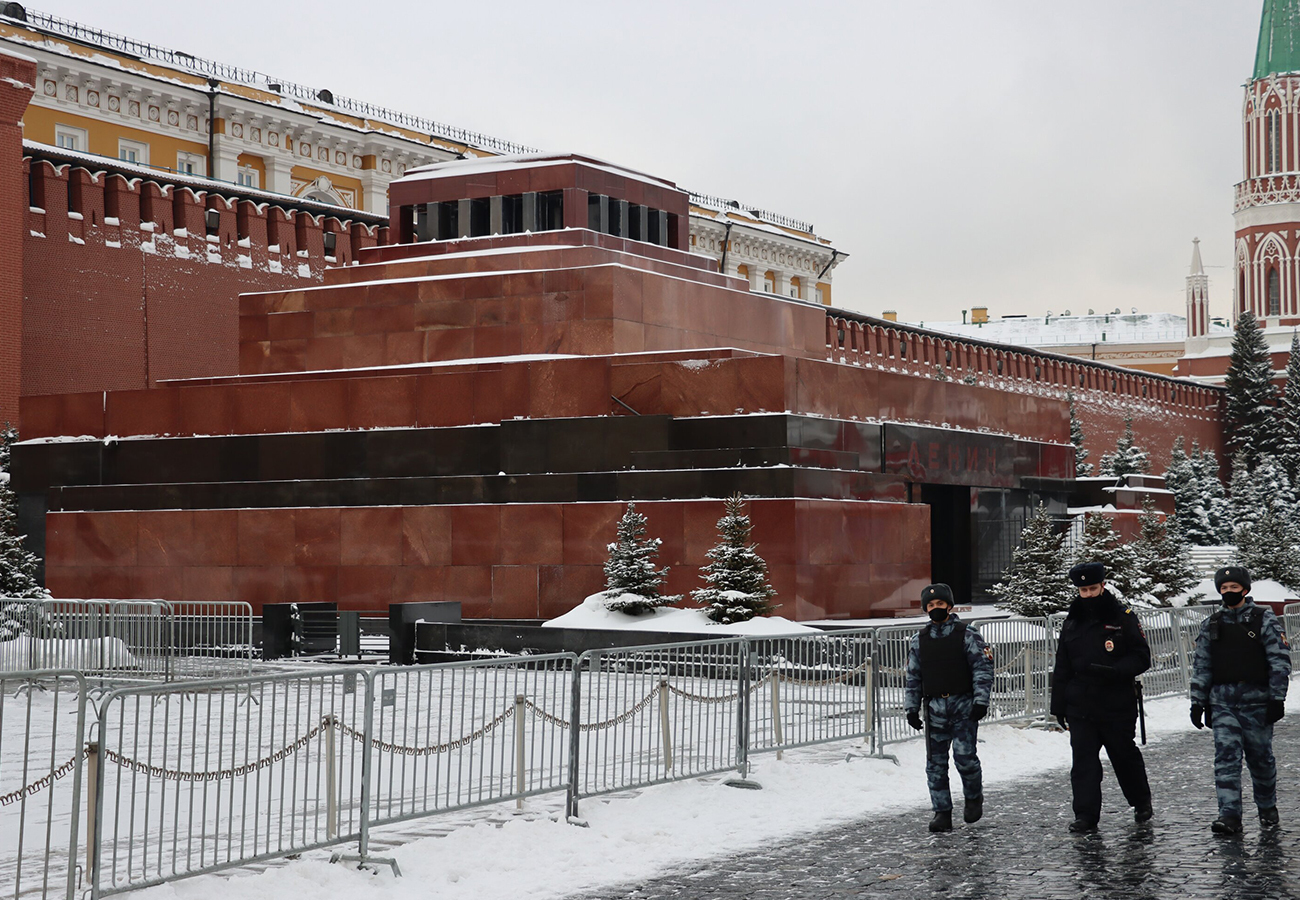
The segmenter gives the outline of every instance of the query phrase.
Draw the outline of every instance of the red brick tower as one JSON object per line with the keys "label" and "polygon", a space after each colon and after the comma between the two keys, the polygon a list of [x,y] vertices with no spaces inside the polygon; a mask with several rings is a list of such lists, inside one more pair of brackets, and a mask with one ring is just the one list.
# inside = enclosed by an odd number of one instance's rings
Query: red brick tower
{"label": "red brick tower", "polygon": [[1251,309],[1265,327],[1300,324],[1300,283],[1297,268],[1300,263],[1300,0],[1265,0],[1254,72],[1245,89],[1243,112],[1243,181],[1236,186],[1235,213],[1234,317],[1244,309]]}
{"label": "red brick tower", "polygon": [[[21,383],[21,361],[23,285],[23,255],[15,250],[23,245],[26,212],[23,206],[26,195],[21,164],[0,166],[0,246],[9,249],[0,255],[0,321],[20,326],[0,328],[0,421],[18,422],[18,401]],[[22,117],[34,92],[36,62],[28,57],[4,53],[0,58],[0,159],[22,160]]]}

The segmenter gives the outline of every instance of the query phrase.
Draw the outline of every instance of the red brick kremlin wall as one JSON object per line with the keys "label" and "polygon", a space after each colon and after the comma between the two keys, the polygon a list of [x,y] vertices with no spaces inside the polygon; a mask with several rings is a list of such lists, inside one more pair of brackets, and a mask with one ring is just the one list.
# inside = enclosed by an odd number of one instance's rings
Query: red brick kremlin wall
{"label": "red brick kremlin wall", "polygon": [[[28,158],[23,168],[30,197],[22,238],[24,278],[22,393],[28,395],[141,388],[166,379],[238,373],[238,296],[243,293],[320,282],[325,268],[324,233],[336,233],[335,261],[342,266],[352,260],[357,248],[373,245],[383,237],[367,225],[171,185]],[[210,236],[205,218],[208,210],[216,210],[220,224]]]}

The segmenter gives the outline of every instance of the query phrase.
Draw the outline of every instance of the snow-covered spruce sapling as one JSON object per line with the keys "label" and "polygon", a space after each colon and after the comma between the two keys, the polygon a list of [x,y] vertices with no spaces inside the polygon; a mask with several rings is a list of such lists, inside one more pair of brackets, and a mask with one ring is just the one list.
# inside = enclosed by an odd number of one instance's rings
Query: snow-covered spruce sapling
{"label": "snow-covered spruce sapling", "polygon": [[1190,458],[1206,507],[1213,539],[1211,543],[1221,545],[1230,542],[1232,538],[1232,527],[1230,507],[1225,488],[1220,476],[1220,464],[1213,450],[1200,448],[1198,442],[1194,441]]}
{"label": "snow-covered spruce sapling", "polygon": [[1140,537],[1134,546],[1135,566],[1132,600],[1145,600],[1155,606],[1167,607],[1172,605],[1172,599],[1196,585],[1199,580],[1185,539],[1177,525],[1177,520],[1163,519],[1150,495],[1143,498],[1143,510],[1139,517]]}
{"label": "snow-covered spruce sapling", "polygon": [[1002,575],[1002,580],[990,589],[1000,605],[1018,615],[1034,617],[1050,615],[1068,608],[1075,593],[1067,578],[1062,551],[1063,536],[1056,532],[1053,521],[1044,505],[1040,503],[1022,531],[1020,546],[1013,551],[1012,561]]}
{"label": "snow-covered spruce sapling", "polygon": [[1174,494],[1176,516],[1180,533],[1188,543],[1199,546],[1212,545],[1218,543],[1215,530],[1211,523],[1208,497],[1192,458],[1187,455],[1184,448],[1184,440],[1180,437],[1171,452],[1169,465],[1164,474],[1166,487]]}
{"label": "snow-covered spruce sapling", "polygon": [[724,500],[724,514],[717,524],[720,540],[706,555],[710,562],[701,568],[701,577],[707,585],[692,592],[692,600],[706,608],[708,617],[713,621],[724,624],[746,621],[756,616],[771,613],[776,592],[767,581],[767,564],[757,552],[757,545],[751,542],[752,523],[745,511],[744,499],[737,494]]}
{"label": "snow-covered spruce sapling", "polygon": [[1116,450],[1103,455],[1100,464],[1101,474],[1118,478],[1131,474],[1148,474],[1151,468],[1149,456],[1135,441],[1132,425],[1132,417],[1128,415],[1125,419],[1125,431],[1117,441]]}
{"label": "snow-covered spruce sapling", "polygon": [[[0,598],[44,599],[50,596],[38,581],[39,559],[23,547],[22,538],[17,529],[16,499],[8,484],[9,476],[10,445],[17,440],[17,434],[7,422],[0,434]],[[16,609],[0,615],[8,625],[0,624],[0,635],[15,630],[18,621],[28,621]],[[26,633],[31,629],[20,630],[16,633]]]}
{"label": "snow-covered spruce sapling", "polygon": [[1093,475],[1094,465],[1086,461],[1090,451],[1084,447],[1085,436],[1081,422],[1076,413],[1074,394],[1069,391],[1067,398],[1070,420],[1070,438],[1075,451],[1075,471],[1076,477],[1087,477]]}
{"label": "snow-covered spruce sapling", "polygon": [[1280,420],[1276,410],[1278,395],[1272,384],[1272,363],[1266,339],[1253,312],[1244,309],[1238,317],[1228,368],[1225,377],[1226,400],[1223,417],[1225,441],[1228,450],[1233,453],[1244,452],[1248,466],[1252,470],[1261,456],[1278,454],[1280,450]]}
{"label": "snow-covered spruce sapling", "polygon": [[646,537],[646,517],[636,511],[635,502],[630,502],[618,523],[616,541],[608,545],[609,555],[604,567],[606,586],[604,593],[607,609],[637,615],[674,603],[680,597],[661,595],[660,588],[668,574],[669,568],[657,569],[656,564],[662,539]]}
{"label": "snow-covered spruce sapling", "polygon": [[1085,513],[1084,526],[1081,539],[1076,546],[1074,557],[1070,564],[1096,561],[1104,564],[1107,571],[1106,584],[1120,598],[1129,598],[1135,590],[1134,579],[1136,572],[1136,550],[1132,544],[1124,542],[1114,529],[1110,517],[1100,512]]}
{"label": "snow-covered spruce sapling", "polygon": [[1300,334],[1294,331],[1286,371],[1286,381],[1279,405],[1281,418],[1280,424],[1279,459],[1293,484],[1300,484]]}

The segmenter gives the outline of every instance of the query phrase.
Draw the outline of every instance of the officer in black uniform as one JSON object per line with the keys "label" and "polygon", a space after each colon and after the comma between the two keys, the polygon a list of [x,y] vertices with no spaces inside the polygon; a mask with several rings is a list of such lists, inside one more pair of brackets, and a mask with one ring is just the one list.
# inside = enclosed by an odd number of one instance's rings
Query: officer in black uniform
{"label": "officer in black uniform", "polygon": [[1140,824],[1152,818],[1151,794],[1141,753],[1134,741],[1138,711],[1135,678],[1151,666],[1151,651],[1136,615],[1105,588],[1105,566],[1097,561],[1073,566],[1068,575],[1081,594],[1072,604],[1060,635],[1053,679],[1050,711],[1070,733],[1072,753],[1071,781],[1075,819],[1070,826],[1071,833],[1095,832],[1102,807],[1100,751],[1104,746],[1122,791]]}

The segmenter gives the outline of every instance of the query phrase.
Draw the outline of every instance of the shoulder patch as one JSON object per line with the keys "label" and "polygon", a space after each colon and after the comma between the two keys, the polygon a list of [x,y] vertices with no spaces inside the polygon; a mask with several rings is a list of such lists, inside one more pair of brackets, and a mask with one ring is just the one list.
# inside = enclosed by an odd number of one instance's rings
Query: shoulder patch
{"label": "shoulder patch", "polygon": [[1127,614],[1132,614],[1132,608],[1130,608],[1126,607],[1124,611],[1126,615]]}
{"label": "shoulder patch", "polygon": [[[986,645],[983,649],[983,654],[989,661],[993,661],[993,652],[990,646]],[[1285,641],[1285,637],[1283,640]]]}

